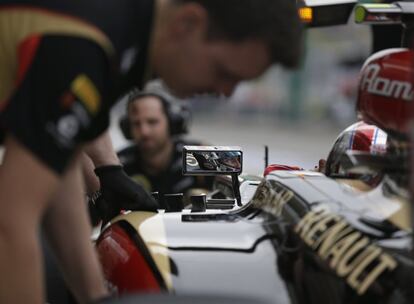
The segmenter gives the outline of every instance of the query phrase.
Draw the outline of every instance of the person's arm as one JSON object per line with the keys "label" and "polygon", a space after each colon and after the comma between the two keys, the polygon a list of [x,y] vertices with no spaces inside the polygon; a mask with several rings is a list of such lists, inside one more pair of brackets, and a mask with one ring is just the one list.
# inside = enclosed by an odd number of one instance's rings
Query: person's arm
{"label": "person's arm", "polygon": [[74,294],[79,303],[92,303],[92,301],[110,295],[106,287],[104,281],[104,277],[92,243],[89,237],[92,233],[91,229],[83,202],[82,185],[82,178],[78,163],[69,168],[53,197],[50,203],[43,219],[43,230],[48,243],[53,250],[54,255],[58,258],[58,263],[62,271],[68,285]]}
{"label": "person's arm", "polygon": [[104,133],[85,147],[85,152],[90,158],[95,168],[110,165],[120,165],[120,161],[114,149],[111,138],[110,139],[109,131],[105,131]]}
{"label": "person's arm", "polygon": [[87,145],[84,150],[85,154],[82,161],[83,173],[87,189],[89,196],[98,190],[101,192],[101,199],[96,201],[96,207],[103,221],[106,222],[119,214],[121,210],[135,210],[156,211],[158,206],[155,200],[138,184],[129,177],[125,173],[113,146],[108,130],[99,137]]}
{"label": "person's arm", "polygon": [[86,194],[91,195],[96,192],[100,189],[100,185],[99,180],[95,173],[94,172],[95,167],[93,162],[91,158],[84,152],[83,154],[82,152],[81,162],[82,174],[84,181]]}
{"label": "person's arm", "polygon": [[90,194],[94,193],[100,189],[100,183],[98,177],[94,172],[95,168],[112,165],[119,166],[120,162],[112,144],[112,141],[109,134],[109,131],[105,131],[103,134],[93,141],[87,144],[84,149],[84,153],[82,157],[82,168],[83,176],[85,181],[86,189],[86,193]]}

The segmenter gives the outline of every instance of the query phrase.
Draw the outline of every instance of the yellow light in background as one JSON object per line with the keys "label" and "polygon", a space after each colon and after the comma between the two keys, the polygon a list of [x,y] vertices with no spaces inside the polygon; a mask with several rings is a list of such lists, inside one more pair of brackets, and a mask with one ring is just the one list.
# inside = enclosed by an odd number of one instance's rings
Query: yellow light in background
{"label": "yellow light in background", "polygon": [[313,13],[312,8],[308,7],[302,7],[298,9],[299,15],[299,16],[302,22],[307,23],[308,23],[312,22],[313,18]]}

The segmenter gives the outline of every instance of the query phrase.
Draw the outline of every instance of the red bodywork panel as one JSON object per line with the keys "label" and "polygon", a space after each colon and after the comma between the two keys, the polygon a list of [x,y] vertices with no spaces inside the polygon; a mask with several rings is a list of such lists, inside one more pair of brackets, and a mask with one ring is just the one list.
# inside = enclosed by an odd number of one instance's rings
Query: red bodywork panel
{"label": "red bodywork panel", "polygon": [[141,292],[146,293],[156,293],[161,292],[161,287],[155,276],[153,271],[133,240],[121,226],[114,224],[103,232],[97,242],[97,249],[105,276],[107,280],[117,287],[120,294]]}
{"label": "red bodywork panel", "polygon": [[297,171],[304,170],[301,168],[296,166],[292,166],[276,164],[272,164],[267,167],[264,172],[264,177],[265,177],[269,174],[274,171]]}
{"label": "red bodywork panel", "polygon": [[364,65],[361,71],[358,92],[357,109],[363,120],[368,123],[373,124],[386,131],[403,135],[408,134],[409,125],[412,115],[411,111],[412,107],[411,105],[413,97],[413,86],[412,81],[413,77],[413,51],[401,48],[381,51],[371,56]]}

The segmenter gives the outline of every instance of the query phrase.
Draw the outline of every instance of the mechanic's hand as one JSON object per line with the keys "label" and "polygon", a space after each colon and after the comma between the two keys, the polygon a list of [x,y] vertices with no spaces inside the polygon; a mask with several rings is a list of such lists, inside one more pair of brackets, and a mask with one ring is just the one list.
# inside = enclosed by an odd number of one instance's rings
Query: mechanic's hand
{"label": "mechanic's hand", "polygon": [[102,195],[101,199],[97,200],[96,206],[100,214],[103,221],[106,222],[119,214],[121,210],[156,211],[158,206],[156,201],[138,184],[128,177],[120,165],[112,165],[95,168],[95,174],[99,177],[100,183],[100,190]]}

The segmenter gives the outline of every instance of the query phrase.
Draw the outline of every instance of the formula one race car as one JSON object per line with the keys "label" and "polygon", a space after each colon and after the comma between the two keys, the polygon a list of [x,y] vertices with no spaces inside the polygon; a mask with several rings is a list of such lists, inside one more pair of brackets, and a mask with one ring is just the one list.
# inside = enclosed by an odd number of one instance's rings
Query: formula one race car
{"label": "formula one race car", "polygon": [[[235,207],[230,211],[219,210],[214,205],[214,199],[203,197],[193,197],[193,209],[179,212],[154,213],[134,212],[117,217],[109,227],[104,230],[97,242],[97,248],[108,280],[121,294],[136,292],[169,292],[177,294],[197,293],[219,295],[237,295],[255,299],[267,300],[272,303],[354,303],[376,302],[393,303],[408,303],[412,295],[413,261],[409,255],[411,240],[407,200],[395,192],[395,185],[390,177],[385,177],[379,186],[369,191],[358,190],[354,181],[332,179],[320,173],[305,171],[272,171],[261,181],[250,178],[241,181],[240,189],[243,207]],[[222,179],[219,187],[229,194],[232,189],[232,182]]]}
{"label": "formula one race car", "polygon": [[[413,97],[413,51],[401,47],[377,53],[368,59],[362,69],[359,87],[358,110],[364,122],[350,128],[339,137],[327,161],[325,173],[278,165],[270,166],[262,177],[240,175],[242,167],[242,154],[239,149],[226,147],[188,147],[183,156],[185,174],[213,174],[218,176],[214,193],[191,197],[192,206],[188,209],[177,208],[181,195],[172,195],[165,198],[165,202],[176,207],[154,213],[144,212],[131,212],[118,216],[103,230],[96,243],[107,280],[119,294],[150,293],[233,295],[271,303],[411,303],[414,296],[414,266],[412,224],[409,190],[409,140],[410,102]],[[356,7],[356,21],[411,24],[414,8],[411,3],[400,3],[390,4],[363,4]],[[314,7],[302,6],[302,13],[315,25],[333,24],[323,12],[330,7],[318,6]],[[349,14],[354,4],[347,0],[343,7],[348,11],[337,10],[336,21],[340,13]],[[217,164],[233,164],[223,171]],[[317,15],[327,17],[318,21]],[[216,164],[205,166],[200,163]]]}

